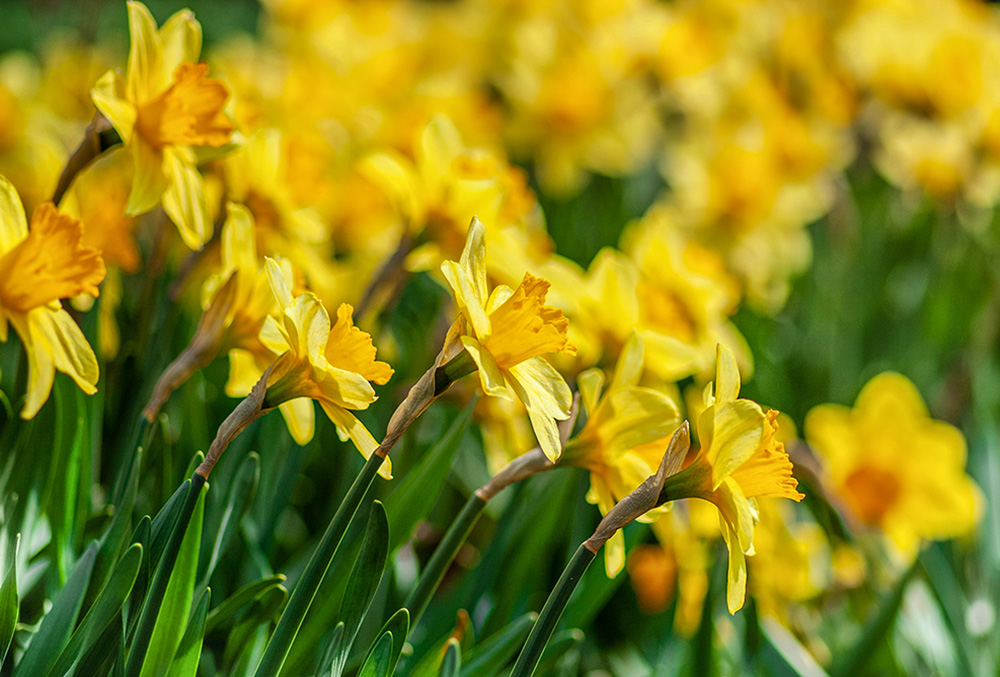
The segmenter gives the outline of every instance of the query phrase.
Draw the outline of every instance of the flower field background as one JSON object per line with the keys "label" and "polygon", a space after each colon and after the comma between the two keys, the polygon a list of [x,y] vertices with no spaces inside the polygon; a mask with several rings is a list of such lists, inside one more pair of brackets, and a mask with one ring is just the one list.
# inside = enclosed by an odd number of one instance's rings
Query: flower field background
{"label": "flower field background", "polygon": [[0,4],[0,471],[0,675],[995,675],[1000,669],[1000,265],[1000,13],[991,4],[950,0],[487,1],[33,2]]}

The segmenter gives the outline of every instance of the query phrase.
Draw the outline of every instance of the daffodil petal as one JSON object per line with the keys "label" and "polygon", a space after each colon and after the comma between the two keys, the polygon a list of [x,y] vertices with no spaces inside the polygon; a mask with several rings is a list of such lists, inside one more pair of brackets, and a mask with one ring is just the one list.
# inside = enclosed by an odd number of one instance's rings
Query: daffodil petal
{"label": "daffodil petal", "polygon": [[569,417],[572,401],[572,393],[560,373],[542,357],[534,357],[515,365],[508,370],[524,388],[531,392],[546,414],[557,420],[563,420]]}
{"label": "daffodil petal", "polygon": [[609,540],[604,544],[604,554],[606,574],[609,579],[615,579],[624,568],[626,551],[624,537],[621,530],[615,532]]}
{"label": "daffodil petal", "polygon": [[300,445],[305,445],[313,438],[315,425],[315,412],[312,400],[308,398],[295,398],[279,405],[279,409],[285,421],[290,434],[295,442]]}
{"label": "daffodil petal", "polygon": [[358,410],[366,409],[373,402],[377,399],[374,389],[365,377],[354,372],[332,367],[328,367],[323,373],[325,378],[317,384],[325,399],[329,399],[339,405]]}
{"label": "daffodil petal", "polygon": [[551,462],[556,462],[562,454],[561,441],[557,424],[555,420],[547,411],[547,407],[538,400],[537,394],[524,386],[512,373],[507,380],[508,384],[522,402],[528,413],[530,422],[541,450]]}
{"label": "daffodil petal", "polygon": [[285,332],[283,326],[276,321],[274,317],[268,316],[262,326],[258,337],[262,344],[277,355],[279,355],[291,349],[292,345],[289,337]]}
{"label": "daffodil petal", "polygon": [[759,405],[749,400],[741,399],[721,403],[717,400],[712,410],[712,431],[708,459],[712,467],[713,490],[719,486],[732,472],[749,458],[762,442],[765,431],[765,416]]}
{"label": "daffodil petal", "polygon": [[602,370],[598,368],[591,368],[579,374],[576,379],[578,389],[580,393],[582,402],[588,417],[592,418],[596,413],[605,378]]}
{"label": "daffodil petal", "polygon": [[171,183],[163,194],[163,208],[176,225],[183,241],[191,249],[199,251],[212,235],[204,189],[204,180],[193,163],[193,159],[184,157],[175,149],[167,147],[163,152],[164,169]]}
{"label": "daffodil petal", "polygon": [[176,67],[183,62],[194,63],[198,62],[202,46],[202,31],[201,26],[189,9],[183,9],[173,14],[163,25],[159,30],[159,34],[163,50],[160,76],[163,82],[171,82]]}
{"label": "daffodil petal", "polygon": [[93,351],[79,327],[69,314],[61,308],[57,310],[44,305],[29,312],[28,317],[32,332],[36,334],[36,345],[42,343],[42,336],[47,344],[55,367],[70,376],[82,391],[88,395],[96,392],[96,386],[99,376],[99,367]]}
{"label": "daffodil petal", "polygon": [[161,89],[165,89],[167,80],[161,79],[163,51],[155,20],[147,8],[141,2],[131,1],[127,3],[130,39],[130,47],[127,66],[127,79],[128,99],[134,102],[144,102],[158,95]]}
{"label": "daffodil petal", "polygon": [[168,186],[168,179],[164,171],[164,156],[160,151],[144,141],[140,136],[135,135],[131,144],[131,154],[133,162],[133,177],[130,195],[125,210],[126,215],[133,216],[148,212],[159,204]]}
{"label": "daffodil petal", "polygon": [[394,152],[380,152],[367,156],[360,164],[359,168],[362,174],[375,185],[392,201],[403,217],[410,222],[411,227],[422,226],[424,218],[419,181],[405,158]]}
{"label": "daffodil petal", "polygon": [[435,194],[441,190],[443,179],[453,174],[452,166],[455,159],[463,150],[463,144],[460,133],[452,121],[446,116],[440,114],[434,116],[422,130],[420,143],[417,148],[417,159],[423,175],[429,179],[428,190]]}
{"label": "daffodil petal", "polygon": [[28,360],[28,380],[24,406],[20,414],[22,419],[30,419],[34,417],[48,399],[54,381],[55,369],[52,358],[46,342],[35,335],[29,319],[14,315],[11,320],[22,340]]}
{"label": "daffodil petal", "polygon": [[254,217],[245,206],[229,202],[227,206],[227,217],[222,230],[222,252],[221,256],[223,269],[228,271],[237,270],[252,274],[256,274],[258,267],[256,249]]}
{"label": "daffodil petal", "polygon": [[124,93],[124,82],[121,76],[114,71],[109,70],[99,79],[91,91],[91,97],[95,106],[108,120],[120,136],[125,144],[130,145],[137,116],[137,111],[133,103],[126,99]]}
{"label": "daffodil petal", "polygon": [[735,547],[745,553],[752,552],[753,542],[753,532],[756,521],[756,511],[750,501],[746,498],[737,482],[727,478],[714,493],[713,501],[719,509],[721,522],[728,526],[737,540],[729,544],[731,548]]}
{"label": "daffodil petal", "polygon": [[4,177],[0,175],[0,256],[13,248],[28,236],[28,231],[24,209],[21,201],[13,185]]}
{"label": "daffodil petal", "polygon": [[633,331],[624,345],[615,367],[610,389],[615,390],[638,385],[643,372],[644,362],[644,342],[642,337],[638,332]]}
{"label": "daffodil petal", "polygon": [[468,336],[461,336],[460,340],[468,353],[477,364],[479,377],[485,394],[494,397],[500,397],[510,401],[514,399],[507,385],[503,374],[492,355],[477,341],[473,338]]}
{"label": "daffodil petal", "polygon": [[[332,422],[337,426],[338,430],[344,432],[356,447],[367,460],[378,446],[378,444],[362,423],[348,411],[331,402],[320,400],[322,408]],[[386,457],[378,470],[379,474],[386,479],[392,479],[390,458]]]}
{"label": "daffodil petal", "polygon": [[729,348],[721,343],[717,343],[717,367],[715,383],[715,396],[717,404],[736,400],[739,394],[741,384],[739,371],[734,354]]}
{"label": "daffodil petal", "polygon": [[491,323],[484,309],[483,298],[477,294],[472,281],[464,268],[452,261],[444,261],[441,266],[441,270],[454,293],[460,311],[469,321],[478,340],[485,341],[491,333]]}
{"label": "daffodil petal", "polygon": [[270,257],[265,257],[265,271],[272,290],[280,308],[284,310],[292,305],[293,299],[290,288],[291,286],[291,281],[290,277],[279,263]]}
{"label": "daffodil petal", "polygon": [[727,605],[729,612],[733,614],[744,606],[746,593],[747,571],[745,555],[736,545],[735,538],[727,524],[723,523],[722,527],[725,540],[729,546],[729,560],[727,580]]}
{"label": "daffodil petal", "polygon": [[459,263],[469,277],[481,306],[484,306],[488,295],[488,290],[486,274],[486,261],[485,226],[478,218],[473,217],[468,230],[466,243]]}

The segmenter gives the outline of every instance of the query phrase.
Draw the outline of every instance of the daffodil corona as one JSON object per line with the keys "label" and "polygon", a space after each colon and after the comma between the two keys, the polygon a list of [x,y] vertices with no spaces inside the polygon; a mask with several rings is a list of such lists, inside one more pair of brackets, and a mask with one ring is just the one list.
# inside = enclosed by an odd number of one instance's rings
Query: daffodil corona
{"label": "daffodil corona", "polygon": [[20,337],[28,357],[29,373],[27,396],[20,416],[31,419],[46,401],[51,390],[56,369],[69,375],[86,394],[94,394],[99,374],[97,360],[83,333],[60,304],[61,299],[84,293],[98,296],[98,286],[105,276],[105,267],[99,251],[82,246],[83,227],[79,220],[59,213],[51,202],[41,204],[33,213],[29,230],[22,205],[15,189],[5,178],[0,177],[0,340],[6,341],[11,323]]}
{"label": "daffodil corona", "polygon": [[719,509],[721,530],[730,554],[727,593],[728,608],[732,614],[744,605],[746,587],[746,555],[753,555],[753,532],[758,518],[755,498],[769,496],[801,500],[804,496],[797,491],[797,482],[792,476],[792,465],[782,443],[775,440],[778,412],[773,410],[764,411],[756,402],[738,398],[741,384],[735,357],[726,345],[717,346],[717,364],[714,388],[706,391],[706,408],[699,418],[698,427],[701,450],[689,466],[666,480],[661,495],[670,500],[685,498],[700,498],[712,502]]}
{"label": "daffodil corona", "polygon": [[458,339],[476,363],[483,390],[487,395],[520,400],[525,406],[542,450],[550,460],[556,460],[562,452],[556,421],[568,419],[572,400],[570,390],[560,374],[540,356],[551,353],[575,354],[575,348],[566,338],[569,323],[561,310],[543,305],[550,283],[527,272],[516,290],[500,285],[488,292],[485,262],[485,227],[475,216],[470,226],[465,247],[459,262],[444,261],[442,271],[454,293],[460,315],[450,330],[446,345]]}

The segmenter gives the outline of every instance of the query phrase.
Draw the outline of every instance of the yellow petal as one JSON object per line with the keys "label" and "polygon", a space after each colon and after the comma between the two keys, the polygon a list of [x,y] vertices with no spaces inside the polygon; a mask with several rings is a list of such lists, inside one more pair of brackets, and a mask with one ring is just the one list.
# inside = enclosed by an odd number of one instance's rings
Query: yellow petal
{"label": "yellow petal", "polygon": [[735,548],[745,553],[751,553],[753,545],[753,532],[756,521],[755,511],[750,501],[743,493],[739,485],[733,480],[727,478],[713,494],[712,500],[718,508],[720,513],[720,522],[729,528],[736,539],[731,542],[727,541],[731,550]]}
{"label": "yellow petal", "polygon": [[193,163],[193,157],[187,157],[176,149],[168,147],[163,149],[164,169],[170,181],[169,186],[163,194],[163,208],[176,225],[184,243],[193,250],[200,250],[212,235],[207,204],[204,192],[204,180]]}
{"label": "yellow petal", "polygon": [[141,2],[129,1],[128,6],[130,45],[127,70],[127,93],[130,101],[138,103],[144,102],[158,94],[160,90],[166,88],[166,81],[161,78],[162,69],[163,49],[155,21],[148,9]]}
{"label": "yellow petal", "polygon": [[278,302],[279,307],[283,310],[291,306],[293,299],[291,292],[292,282],[290,272],[286,270],[273,259],[269,257],[265,257],[265,270],[273,293]]}
{"label": "yellow petal", "polygon": [[604,375],[602,370],[598,368],[591,368],[579,374],[576,379],[577,383],[577,387],[580,393],[583,404],[588,417],[593,417],[596,413],[604,383]]}
{"label": "yellow petal", "polygon": [[544,412],[556,420],[563,420],[568,418],[572,404],[572,394],[562,375],[543,358],[535,357],[524,361],[512,367],[508,371],[527,391],[531,392]]}
{"label": "yellow petal", "polygon": [[131,150],[133,165],[133,177],[131,190],[125,210],[127,216],[135,216],[149,211],[158,205],[166,190],[169,182],[164,170],[164,154],[159,150],[154,148],[137,135],[132,139]]}
{"label": "yellow petal", "polygon": [[[367,460],[378,446],[378,444],[362,423],[349,412],[333,403],[321,400],[320,403],[325,413],[341,432],[345,433],[348,437]],[[391,479],[391,462],[387,456],[379,468],[379,474],[386,479]]]}
{"label": "yellow petal", "polygon": [[291,305],[284,310],[283,326],[291,341],[292,349],[300,359],[306,360],[319,370],[325,370],[328,366],[325,355],[326,340],[330,332],[330,320],[327,311],[315,294],[306,292],[293,299]]}
{"label": "yellow petal", "polygon": [[322,396],[318,399],[325,399],[347,408],[358,410],[366,409],[373,402],[377,399],[374,390],[368,380],[363,376],[354,372],[331,367],[328,367],[323,373],[323,379],[317,383]]}
{"label": "yellow petal", "polygon": [[452,121],[444,115],[439,114],[434,116],[422,130],[420,143],[417,149],[419,166],[427,184],[427,188],[433,196],[439,194],[453,173],[453,164],[455,159],[464,149],[460,133]]}
{"label": "yellow petal", "polygon": [[29,357],[29,382],[26,403],[21,415],[26,419],[34,416],[48,398],[54,378],[54,369],[64,372],[74,380],[84,393],[89,394],[96,392],[96,385],[99,375],[97,360],[83,333],[65,310],[44,306],[30,311],[23,319],[15,320],[15,325],[25,342],[25,347]]}
{"label": "yellow petal", "polygon": [[415,228],[422,227],[425,216],[421,197],[423,190],[409,162],[402,156],[394,152],[380,152],[368,156],[361,163],[359,168],[362,174],[385,194],[408,222],[408,226]]}
{"label": "yellow petal", "polygon": [[263,372],[258,366],[254,355],[249,351],[242,349],[231,349],[228,354],[229,360],[229,374],[225,389],[225,394],[230,397],[245,397],[260,378]]}
{"label": "yellow petal", "polygon": [[177,66],[184,62],[194,63],[199,61],[202,44],[202,29],[200,24],[189,9],[182,9],[171,16],[158,31],[163,48],[160,78],[162,82],[168,82],[172,79]]}
{"label": "yellow petal", "polygon": [[300,445],[305,445],[311,440],[314,434],[315,420],[315,414],[312,400],[307,398],[297,398],[285,402],[278,406],[285,421],[290,434],[296,443]]}
{"label": "yellow petal", "polygon": [[227,271],[238,270],[253,274],[257,272],[258,265],[256,252],[255,227],[253,216],[245,206],[231,202],[227,204],[227,217],[222,230],[222,268]]}
{"label": "yellow petal", "polygon": [[473,283],[464,267],[452,261],[444,261],[441,266],[441,270],[454,293],[458,309],[469,321],[478,340],[483,341],[490,335],[491,326],[490,321],[484,309],[484,297],[478,296]]}
{"label": "yellow petal", "polygon": [[[707,441],[703,439],[701,443],[710,445],[707,457],[712,467],[712,482],[713,490],[756,451],[763,439],[765,431],[765,416],[759,405],[749,400],[741,399],[720,404],[717,400],[715,405],[704,412],[701,417],[711,416],[711,439]],[[699,420],[699,431],[704,428]]]}
{"label": "yellow petal", "polygon": [[[728,526],[724,522],[722,526],[724,538],[729,546],[729,562],[727,580],[727,606],[730,613],[733,614],[744,606],[746,591],[747,570],[745,556],[738,546],[736,540]],[[703,612],[708,614],[708,609]]]}
{"label": "yellow petal", "polygon": [[485,227],[479,219],[473,216],[470,224],[464,249],[460,259],[460,264],[465,271],[475,291],[480,307],[483,307],[488,296],[488,290],[486,272],[486,258]]}
{"label": "yellow petal", "polygon": [[626,550],[624,538],[622,531],[618,529],[604,545],[605,565],[606,573],[608,578],[612,579],[617,577],[624,567]]}
{"label": "yellow petal", "polygon": [[[33,418],[48,399],[53,384],[55,372],[52,356],[45,342],[36,339],[35,333],[32,329],[32,322],[25,316],[15,315],[10,318],[21,338],[28,360],[28,381],[24,407],[19,415],[25,420]],[[45,312],[48,308],[38,308],[34,312]]]}
{"label": "yellow petal", "polygon": [[366,379],[381,385],[387,384],[394,371],[388,363],[376,360],[377,352],[370,335],[353,325],[353,306],[345,303],[338,306],[336,323],[332,327],[326,342],[325,353],[329,364],[338,368],[358,373]]}
{"label": "yellow petal", "polygon": [[4,177],[0,175],[0,255],[4,254],[12,249],[27,237],[28,231],[24,209],[21,200],[12,184]]}
{"label": "yellow petal", "polygon": [[733,352],[722,343],[717,343],[717,367],[715,383],[715,396],[717,404],[737,400],[741,386],[739,370]]}
{"label": "yellow petal", "polygon": [[286,333],[283,325],[277,321],[274,317],[268,316],[265,320],[258,337],[262,344],[277,355],[283,354],[285,352],[292,349],[291,337]]}
{"label": "yellow petal", "polygon": [[130,145],[132,138],[137,116],[137,110],[134,104],[127,99],[124,91],[125,87],[124,81],[118,73],[109,70],[98,80],[91,92],[91,98],[96,107],[108,120],[119,134],[126,145]]}
{"label": "yellow petal", "polygon": [[461,336],[460,339],[466,350],[478,366],[478,373],[485,395],[497,397],[512,401],[514,398],[506,384],[503,374],[491,354],[483,348],[481,344],[473,338],[468,336]]}
{"label": "yellow petal", "polygon": [[633,330],[622,349],[616,364],[611,386],[612,391],[631,386],[638,386],[644,367],[644,342],[642,337],[637,331]]}
{"label": "yellow petal", "polygon": [[526,386],[512,372],[507,381],[527,410],[531,424],[540,448],[549,460],[553,462],[558,460],[562,452],[560,435],[555,419],[549,412],[552,403],[541,401],[535,388]]}

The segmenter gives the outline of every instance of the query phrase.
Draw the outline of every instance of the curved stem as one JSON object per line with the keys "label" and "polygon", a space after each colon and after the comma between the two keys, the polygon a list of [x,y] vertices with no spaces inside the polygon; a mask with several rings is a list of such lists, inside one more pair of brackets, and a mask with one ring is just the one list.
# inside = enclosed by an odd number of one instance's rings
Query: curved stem
{"label": "curved stem", "polygon": [[403,605],[410,613],[410,628],[415,627],[419,619],[442,581],[447,570],[487,505],[487,500],[474,493],[467,501],[451,525],[422,572],[416,585]]}
{"label": "curved stem", "polygon": [[581,544],[563,572],[560,578],[550,594],[523,648],[511,673],[511,677],[529,677],[534,673],[540,658],[571,595],[585,571],[596,556],[596,550],[589,549],[585,544]]}

